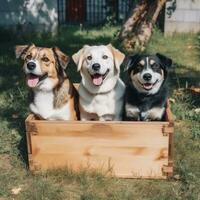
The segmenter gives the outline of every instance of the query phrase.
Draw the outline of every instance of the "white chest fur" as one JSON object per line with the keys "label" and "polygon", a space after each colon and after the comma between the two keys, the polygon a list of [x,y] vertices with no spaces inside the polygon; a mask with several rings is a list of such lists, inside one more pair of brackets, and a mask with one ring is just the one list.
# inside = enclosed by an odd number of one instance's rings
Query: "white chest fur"
{"label": "white chest fur", "polygon": [[79,90],[80,100],[79,98],[81,108],[86,112],[89,114],[96,114],[100,117],[107,115],[112,115],[114,116],[113,120],[119,120],[121,119],[123,103],[123,98],[125,87],[123,83],[119,80],[116,85],[114,89],[109,92],[106,93],[94,94],[89,93],[85,88],[80,86]]}
{"label": "white chest fur", "polygon": [[156,120],[161,120],[164,113],[165,112],[165,108],[163,107],[154,107],[150,109],[145,112],[141,112],[138,107],[131,105],[127,103],[125,107],[127,117],[133,118],[135,120],[140,120],[140,116],[145,120],[143,121]]}
{"label": "white chest fur", "polygon": [[70,118],[70,106],[68,101],[63,107],[62,107],[58,109],[55,109],[53,105],[54,99],[54,93],[51,91],[47,92],[41,91],[35,91],[34,94],[34,99],[33,103],[30,104],[30,107],[31,111],[37,115],[41,116],[43,119],[54,120],[69,120]]}

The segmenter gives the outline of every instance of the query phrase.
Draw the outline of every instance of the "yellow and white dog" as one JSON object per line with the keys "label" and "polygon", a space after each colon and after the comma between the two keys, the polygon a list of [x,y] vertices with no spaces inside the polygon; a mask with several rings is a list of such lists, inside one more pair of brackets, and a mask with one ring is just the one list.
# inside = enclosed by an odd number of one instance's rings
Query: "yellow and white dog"
{"label": "yellow and white dog", "polygon": [[77,66],[82,78],[78,91],[79,93],[79,102],[80,116],[81,120],[98,120],[102,121],[109,120],[122,120],[123,100],[125,88],[124,84],[119,77],[120,70],[120,66],[124,59],[125,55],[115,48],[110,44],[109,45],[91,46],[86,45],[76,53],[72,57]]}
{"label": "yellow and white dog", "polygon": [[52,120],[74,120],[78,118],[78,110],[76,106],[78,103],[78,94],[72,83],[68,79],[64,71],[69,61],[69,57],[59,50],[57,47],[53,48],[47,48],[37,47],[33,44],[31,45],[17,45],[15,51],[17,58],[21,58],[24,62],[23,66],[24,74],[25,72],[28,87],[31,88],[32,94],[32,99],[30,105],[30,110],[38,117],[43,119]]}

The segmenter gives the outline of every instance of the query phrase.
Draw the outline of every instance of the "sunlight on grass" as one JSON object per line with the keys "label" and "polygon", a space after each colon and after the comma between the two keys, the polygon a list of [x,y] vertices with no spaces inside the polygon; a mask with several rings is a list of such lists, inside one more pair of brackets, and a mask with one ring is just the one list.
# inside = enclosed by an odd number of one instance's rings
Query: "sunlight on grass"
{"label": "sunlight on grass", "polygon": [[76,36],[81,36],[85,38],[91,38],[95,39],[99,37],[108,37],[112,38],[119,29],[118,27],[110,27],[109,29],[105,28],[88,29],[78,30],[73,34]]}
{"label": "sunlight on grass", "polygon": [[178,73],[182,74],[187,73],[194,76],[196,71],[200,72],[200,49],[199,36],[196,34],[178,34],[178,33],[171,36],[162,37],[164,35],[157,30],[156,29],[151,40],[149,44],[148,43],[147,51],[153,53],[159,52],[172,58],[176,68],[177,73]]}

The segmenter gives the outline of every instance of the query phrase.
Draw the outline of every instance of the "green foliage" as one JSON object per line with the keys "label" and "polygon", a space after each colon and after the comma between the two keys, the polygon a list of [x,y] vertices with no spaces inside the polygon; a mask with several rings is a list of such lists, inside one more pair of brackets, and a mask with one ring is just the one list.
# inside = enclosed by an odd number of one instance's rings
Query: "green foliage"
{"label": "green foliage", "polygon": [[195,101],[193,100],[193,96],[190,94],[182,92],[180,93],[175,92],[174,96],[176,97],[174,98],[177,103],[172,105],[173,110],[176,115],[177,119],[181,120],[185,120],[198,121],[200,120],[200,113],[195,111],[196,106],[195,105]]}

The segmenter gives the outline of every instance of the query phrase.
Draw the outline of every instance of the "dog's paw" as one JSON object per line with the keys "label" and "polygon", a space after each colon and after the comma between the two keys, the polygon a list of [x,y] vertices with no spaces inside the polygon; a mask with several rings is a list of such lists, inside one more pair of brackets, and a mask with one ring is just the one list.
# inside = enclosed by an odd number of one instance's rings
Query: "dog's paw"
{"label": "dog's paw", "polygon": [[114,116],[111,114],[107,114],[99,117],[99,121],[113,121],[114,120]]}
{"label": "dog's paw", "polygon": [[140,120],[140,116],[138,115],[140,115],[140,111],[139,108],[138,108],[135,106],[129,105],[131,104],[126,104],[125,110],[126,112],[126,117],[135,120],[133,121],[137,121]]}
{"label": "dog's paw", "polygon": [[165,110],[165,108],[164,107],[160,108],[156,107],[154,108],[152,108],[152,109],[148,111],[147,118],[149,121],[160,121],[162,118],[164,114]]}

